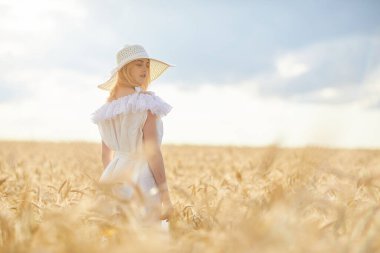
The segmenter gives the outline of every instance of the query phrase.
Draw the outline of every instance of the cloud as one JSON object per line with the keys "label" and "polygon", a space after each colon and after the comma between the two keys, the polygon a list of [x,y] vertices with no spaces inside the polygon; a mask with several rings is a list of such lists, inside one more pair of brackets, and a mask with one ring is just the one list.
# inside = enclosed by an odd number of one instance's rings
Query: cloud
{"label": "cloud", "polygon": [[96,84],[99,79],[99,75],[89,75],[79,72],[63,69],[55,69],[48,72],[36,69],[25,70],[21,76],[12,76],[12,82],[19,84],[16,88],[25,91],[28,95],[0,103],[0,121],[2,124],[1,138],[28,139],[53,139],[57,140],[74,139],[85,139],[89,134],[89,130],[93,125],[90,121],[90,114],[95,107],[102,101],[104,93],[99,90],[95,89]]}
{"label": "cloud", "polygon": [[[68,42],[63,40],[61,36],[66,32],[64,27],[73,27],[74,24],[79,30],[81,25],[87,14],[85,9],[80,2],[72,0],[65,2],[55,1],[39,0],[32,2],[24,0],[1,3],[0,28],[0,91],[1,89],[0,103],[4,103],[12,100],[19,101],[27,97],[33,97],[33,93],[31,89],[38,89],[39,78],[43,78],[43,76],[48,76],[50,71],[55,68],[56,56],[66,53],[54,49],[58,42],[63,44]],[[50,88],[55,89],[54,84]]]}
{"label": "cloud", "polygon": [[[74,32],[83,28],[83,22],[86,18],[87,14],[86,10],[79,1],[70,0],[64,3],[59,1],[38,0],[33,2],[22,0],[3,4],[4,11],[0,17],[0,60],[1,72],[5,72],[12,70],[39,66],[41,68],[54,65],[54,60],[50,54],[50,50],[55,49],[55,46],[60,43],[70,45],[70,41],[65,41],[63,36],[69,31]],[[55,51],[55,55],[60,55],[60,51]]]}
{"label": "cloud", "polygon": [[277,59],[276,63],[276,67],[278,74],[280,78],[292,78],[296,77],[305,73],[309,70],[309,67],[306,62],[300,62],[297,58],[292,55],[288,55]]}
{"label": "cloud", "polygon": [[184,91],[176,83],[168,84],[164,86],[158,87],[158,94],[174,106],[173,110],[164,120],[164,142],[175,143],[219,144],[251,145],[260,146],[274,143],[285,146],[319,145],[335,147],[379,147],[380,143],[378,141],[380,137],[376,130],[380,125],[380,118],[378,112],[359,107],[354,104],[316,104],[309,103],[301,106],[296,102],[274,97],[264,97],[258,94],[247,93],[249,83],[234,83],[221,87],[211,84],[205,84],[199,88]]}
{"label": "cloud", "polygon": [[301,49],[293,50],[283,53],[276,57],[274,61],[274,66],[272,70],[258,75],[252,78],[251,82],[258,87],[260,94],[264,96],[273,96],[300,102],[323,103],[345,103],[362,102],[370,97],[377,101],[380,93],[373,93],[379,89],[380,73],[380,36],[352,36],[345,38],[341,38],[329,41],[320,42]]}

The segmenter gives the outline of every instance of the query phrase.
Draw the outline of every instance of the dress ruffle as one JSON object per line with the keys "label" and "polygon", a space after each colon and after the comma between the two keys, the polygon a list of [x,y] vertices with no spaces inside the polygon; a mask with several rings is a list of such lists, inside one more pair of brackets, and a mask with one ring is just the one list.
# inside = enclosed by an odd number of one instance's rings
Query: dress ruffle
{"label": "dress ruffle", "polygon": [[110,119],[122,113],[134,113],[143,111],[148,109],[157,116],[162,117],[166,115],[170,112],[173,107],[167,103],[158,96],[152,91],[139,91],[129,95],[121,97],[115,100],[106,103],[90,115],[92,122],[96,124],[101,121],[105,120]]}

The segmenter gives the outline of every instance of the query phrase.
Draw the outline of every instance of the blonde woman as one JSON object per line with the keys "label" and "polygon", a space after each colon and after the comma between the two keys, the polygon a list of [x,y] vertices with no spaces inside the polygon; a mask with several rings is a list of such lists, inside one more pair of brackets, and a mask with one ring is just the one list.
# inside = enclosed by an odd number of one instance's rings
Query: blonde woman
{"label": "blonde woman", "polygon": [[97,87],[109,91],[109,96],[106,102],[92,114],[92,120],[98,127],[102,141],[102,159],[104,170],[99,180],[101,184],[112,185],[113,193],[123,198],[132,199],[138,195],[143,197],[147,213],[153,216],[157,221],[168,222],[173,209],[169,194],[161,148],[163,133],[163,124],[161,118],[169,113],[172,107],[153,92],[147,90],[151,82],[156,79],[169,67],[175,66],[150,57],[141,45],[126,45],[116,54],[117,66],[112,72],[109,80]]}

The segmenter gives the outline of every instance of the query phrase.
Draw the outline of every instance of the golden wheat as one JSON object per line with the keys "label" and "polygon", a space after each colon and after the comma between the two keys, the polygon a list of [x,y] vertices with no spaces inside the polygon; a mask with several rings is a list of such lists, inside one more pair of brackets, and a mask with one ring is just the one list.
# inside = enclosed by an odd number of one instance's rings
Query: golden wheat
{"label": "golden wheat", "polygon": [[1,141],[0,146],[0,252],[204,252],[375,252],[380,250],[380,150],[348,150],[313,147],[288,149],[272,146],[259,148],[237,147],[203,147],[187,145],[182,146],[166,145],[162,147],[169,188],[175,210],[170,223],[170,234],[165,234],[156,226],[146,226],[138,201],[125,201],[111,196],[108,189],[96,183],[102,171],[100,144],[81,142],[54,143]]}

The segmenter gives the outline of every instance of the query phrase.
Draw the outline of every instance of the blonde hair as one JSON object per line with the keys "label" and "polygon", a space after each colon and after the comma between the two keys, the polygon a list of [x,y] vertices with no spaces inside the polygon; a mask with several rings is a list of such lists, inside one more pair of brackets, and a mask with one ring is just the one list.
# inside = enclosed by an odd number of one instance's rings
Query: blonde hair
{"label": "blonde hair", "polygon": [[[116,93],[119,86],[124,86],[125,84],[126,83],[131,84],[135,82],[135,81],[130,73],[130,67],[129,69],[130,64],[134,61],[131,62],[123,66],[116,74],[116,79],[114,87],[111,89],[109,95],[107,99],[107,102],[111,102],[111,101],[116,99]],[[147,89],[151,81],[150,78],[150,66],[147,71],[147,77],[144,82],[144,83],[141,84],[141,88],[143,91],[147,91]]]}

